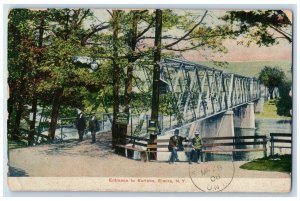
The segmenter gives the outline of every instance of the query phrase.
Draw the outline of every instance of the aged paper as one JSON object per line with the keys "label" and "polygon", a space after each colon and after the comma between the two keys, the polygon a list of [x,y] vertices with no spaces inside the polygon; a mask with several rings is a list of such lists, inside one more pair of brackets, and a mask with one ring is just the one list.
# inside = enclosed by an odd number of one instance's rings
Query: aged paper
{"label": "aged paper", "polygon": [[97,9],[77,8],[37,9],[10,9],[7,21],[8,29],[8,83],[9,87],[7,136],[8,146],[8,186],[11,191],[89,191],[122,192],[259,192],[286,193],[291,192],[292,150],[292,43],[292,12],[288,10],[215,10],[153,9]]}

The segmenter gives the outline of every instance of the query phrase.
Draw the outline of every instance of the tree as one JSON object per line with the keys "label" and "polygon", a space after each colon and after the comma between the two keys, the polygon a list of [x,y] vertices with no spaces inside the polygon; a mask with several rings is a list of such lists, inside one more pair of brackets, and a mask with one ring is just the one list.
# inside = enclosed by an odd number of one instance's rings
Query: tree
{"label": "tree", "polygon": [[[212,49],[216,51],[227,52],[221,42],[228,34],[228,30],[224,27],[218,26],[212,29],[203,22],[207,15],[208,11],[205,11],[198,16],[194,14],[187,12],[183,15],[171,10],[167,9],[162,11],[162,24],[161,37],[161,46],[160,51],[164,51],[164,56],[178,54],[185,51],[202,49]],[[125,15],[120,23],[125,37],[119,37],[125,39],[128,51],[124,56],[128,58],[127,75],[125,82],[125,93],[124,112],[129,114],[129,107],[131,104],[132,88],[133,80],[137,78],[133,78],[134,63],[137,64],[139,59],[145,59],[150,60],[152,56],[158,49],[154,46],[150,46],[151,43],[155,42],[156,37],[152,35],[155,28],[155,12],[150,12],[147,10],[134,10]],[[127,131],[127,126],[122,126],[121,131],[125,136]],[[130,22],[128,27],[128,21]]]}
{"label": "tree", "polygon": [[[39,63],[40,67],[38,73],[41,79],[37,86],[37,96],[40,100],[40,104],[52,106],[50,127],[48,135],[51,140],[54,139],[58,117],[61,106],[68,107],[76,107],[83,108],[84,99],[87,95],[87,92],[93,93],[102,88],[102,81],[97,78],[98,73],[90,73],[86,66],[79,66],[75,64],[73,60],[74,56],[82,55],[82,56],[86,55],[90,56],[94,54],[94,49],[90,48],[87,44],[90,38],[96,33],[106,28],[105,24],[101,24],[96,26],[92,26],[88,29],[83,27],[84,22],[92,16],[92,12],[88,9],[49,9],[45,12],[45,16],[49,25],[43,28],[47,39],[45,47],[45,59]],[[52,100],[48,98],[52,96]]]}
{"label": "tree", "polygon": [[8,72],[9,70],[8,82],[10,89],[9,93],[10,96],[8,102],[8,111],[9,115],[8,120],[8,126],[9,134],[15,138],[20,136],[20,125],[21,121],[24,116],[27,109],[25,106],[26,104],[30,104],[28,100],[30,100],[31,95],[32,81],[33,73],[36,62],[35,57],[38,51],[35,44],[35,39],[34,35],[36,23],[32,23],[32,19],[36,16],[28,9],[14,9],[9,12],[8,33]]}
{"label": "tree", "polygon": [[286,13],[281,10],[255,10],[253,11],[228,11],[226,15],[220,18],[228,22],[232,25],[234,25],[232,29],[235,36],[245,35],[244,38],[248,38],[249,40],[244,42],[248,45],[253,42],[259,45],[263,45],[267,46],[277,44],[281,38],[288,41],[290,44],[293,41],[292,36],[292,24]]}
{"label": "tree", "polygon": [[[162,10],[158,9],[156,9],[155,20],[155,36],[154,47],[153,68],[152,94],[151,115],[151,120],[156,122],[157,123],[158,123],[159,103],[159,96],[160,70],[160,63],[159,65],[161,58],[161,47],[162,27]],[[157,135],[156,137],[156,134],[150,136],[150,140],[152,140],[152,142],[155,142]]]}
{"label": "tree", "polygon": [[[128,50],[126,54],[128,64],[127,65],[127,69],[125,81],[124,106],[124,112],[129,116],[130,105],[132,104],[132,97],[133,93],[132,90],[133,86],[133,82],[134,76],[133,78],[134,65],[136,61],[145,55],[148,50],[144,51],[139,51],[138,46],[138,39],[148,32],[153,26],[154,22],[154,17],[150,14],[148,10],[133,10],[126,14],[125,12],[125,16],[121,24],[119,25],[123,25],[123,30],[125,37],[125,41],[124,41],[127,46]],[[120,135],[125,136],[127,135],[127,125],[120,125]],[[137,27],[143,23],[147,23],[146,27],[141,30]],[[129,20],[129,26],[127,25]]]}
{"label": "tree", "polygon": [[96,51],[87,45],[89,39],[96,33],[107,28],[107,25],[101,23],[88,29],[84,27],[84,22],[94,15],[93,14],[90,9],[51,9],[47,11],[51,17],[52,26],[50,30],[51,41],[47,52],[47,61],[44,62],[42,72],[48,75],[48,79],[45,79],[40,86],[40,91],[43,89],[49,92],[53,98],[52,103],[51,121],[48,135],[51,140],[55,138],[55,133],[60,107],[65,104],[69,106],[83,108],[83,98],[87,91],[99,91],[102,87],[102,80],[90,73],[88,69],[79,67],[74,64],[73,57],[79,55],[86,56],[95,55],[94,51]]}
{"label": "tree", "polygon": [[285,73],[281,70],[276,67],[274,68],[266,66],[261,71],[259,74],[259,79],[268,89],[270,96],[271,99],[273,99],[273,92],[275,87],[279,87],[283,82],[283,81],[285,78]]}
{"label": "tree", "polygon": [[37,38],[37,44],[35,50],[36,48],[35,54],[36,52],[35,60],[36,58],[36,65],[33,73],[32,80],[32,98],[31,96],[32,102],[31,108],[32,118],[30,124],[30,132],[28,140],[28,144],[31,145],[34,143],[34,136],[36,133],[35,126],[36,122],[37,110],[38,100],[36,91],[39,80],[39,75],[37,72],[43,59],[44,59],[45,52],[44,43],[44,34],[47,24],[47,16],[45,11],[36,11],[38,12],[34,12],[35,19],[37,26],[37,33],[38,31]]}
{"label": "tree", "polygon": [[291,89],[292,83],[291,81],[284,80],[280,86],[278,87],[280,96],[277,102],[276,103],[277,110],[277,114],[283,116],[291,116],[290,110],[292,109],[292,98],[289,93]]}
{"label": "tree", "polygon": [[112,134],[112,147],[114,148],[116,144],[117,144],[121,141],[121,137],[119,131],[118,133],[118,128],[116,123],[117,115],[119,112],[119,93],[120,75],[120,71],[118,53],[118,44],[119,38],[118,40],[119,34],[119,26],[120,10],[113,10],[112,17],[112,25],[113,33],[112,37],[113,47],[113,54],[112,58],[113,74],[114,74],[113,79],[113,113]]}

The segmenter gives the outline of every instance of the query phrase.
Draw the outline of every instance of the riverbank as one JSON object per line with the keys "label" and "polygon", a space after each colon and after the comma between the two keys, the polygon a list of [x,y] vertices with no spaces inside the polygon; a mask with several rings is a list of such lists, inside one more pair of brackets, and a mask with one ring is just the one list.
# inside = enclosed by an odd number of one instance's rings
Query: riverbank
{"label": "riverbank", "polygon": [[280,116],[277,114],[276,99],[272,99],[274,100],[265,101],[264,104],[263,108],[264,108],[262,113],[256,113],[255,115],[256,119],[270,119],[287,120],[292,120],[292,118],[290,117],[284,116]]}
{"label": "riverbank", "polygon": [[286,155],[288,154],[280,156],[272,159],[270,157],[257,159],[253,161],[249,162],[246,163],[240,166],[240,168],[248,170],[270,171],[287,172],[287,173],[291,172],[292,166],[292,159],[291,155]]}

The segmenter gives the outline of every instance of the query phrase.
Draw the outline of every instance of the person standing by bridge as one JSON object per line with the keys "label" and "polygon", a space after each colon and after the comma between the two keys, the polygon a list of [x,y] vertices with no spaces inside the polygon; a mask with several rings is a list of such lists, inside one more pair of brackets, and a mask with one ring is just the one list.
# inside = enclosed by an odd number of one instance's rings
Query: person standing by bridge
{"label": "person standing by bridge", "polygon": [[78,131],[79,137],[79,141],[82,141],[83,140],[83,136],[86,128],[86,120],[84,115],[81,110],[77,109],[77,116],[76,123],[76,127]]}
{"label": "person standing by bridge", "polygon": [[168,148],[171,153],[171,154],[169,162],[170,164],[176,162],[174,161],[179,161],[178,158],[177,151],[182,151],[184,150],[183,143],[182,145],[183,140],[187,140],[188,139],[180,136],[179,135],[179,129],[175,129],[174,134],[170,139],[169,142]]}
{"label": "person standing by bridge", "polygon": [[91,133],[92,139],[92,143],[95,143],[96,141],[96,133],[99,129],[97,128],[99,128],[99,124],[95,116],[95,113],[93,113],[90,118],[89,123],[89,129]]}
{"label": "person standing by bridge", "polygon": [[202,146],[203,142],[202,144],[202,138],[198,135],[200,134],[197,130],[194,135],[196,136],[192,139],[191,145],[192,149],[189,155],[189,164],[192,164],[192,162],[194,158],[197,160],[195,160],[199,165],[199,160],[201,156],[201,160],[202,162],[201,151]]}

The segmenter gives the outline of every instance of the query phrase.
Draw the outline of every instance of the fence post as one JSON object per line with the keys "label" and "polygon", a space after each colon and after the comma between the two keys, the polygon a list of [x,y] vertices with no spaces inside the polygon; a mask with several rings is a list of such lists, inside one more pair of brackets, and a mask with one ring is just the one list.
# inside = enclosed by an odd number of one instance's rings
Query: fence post
{"label": "fence post", "polygon": [[104,119],[105,115],[103,113],[102,115],[102,131],[104,131]]}
{"label": "fence post", "polygon": [[132,114],[130,118],[131,128],[131,137],[133,134],[133,119],[132,121],[133,116]]}
{"label": "fence post", "polygon": [[272,158],[274,154],[274,137],[271,132],[271,153],[270,154]]}
{"label": "fence post", "polygon": [[63,130],[62,123],[62,119],[60,119],[60,123],[61,131],[61,140],[63,140]]}
{"label": "fence post", "polygon": [[148,115],[146,115],[146,132],[148,132]]}
{"label": "fence post", "polygon": [[201,158],[203,162],[206,162],[206,153],[205,153],[201,151]]}
{"label": "fence post", "polygon": [[162,115],[161,128],[162,131],[163,129],[163,128],[164,122],[163,124],[164,120],[163,122],[164,115]]}
{"label": "fence post", "polygon": [[235,143],[235,137],[231,138],[233,139],[233,149],[232,153],[233,161],[235,160],[236,156],[235,155],[235,151],[234,151],[236,147],[235,146],[236,141]]}
{"label": "fence post", "polygon": [[263,143],[264,153],[264,158],[268,157],[267,156],[267,148],[266,144],[267,146],[266,135],[263,139]]}

